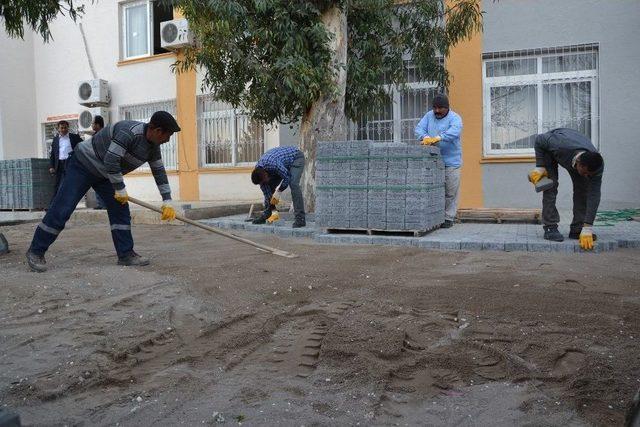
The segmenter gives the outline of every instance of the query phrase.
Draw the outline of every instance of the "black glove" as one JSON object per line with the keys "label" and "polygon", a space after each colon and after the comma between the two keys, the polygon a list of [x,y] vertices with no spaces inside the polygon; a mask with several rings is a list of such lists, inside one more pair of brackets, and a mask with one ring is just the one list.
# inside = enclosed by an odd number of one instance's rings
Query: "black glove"
{"label": "black glove", "polygon": [[273,208],[274,209],[276,208],[272,204],[268,210],[264,210],[261,216],[257,218],[252,221],[253,224],[265,224],[267,219],[271,216]]}

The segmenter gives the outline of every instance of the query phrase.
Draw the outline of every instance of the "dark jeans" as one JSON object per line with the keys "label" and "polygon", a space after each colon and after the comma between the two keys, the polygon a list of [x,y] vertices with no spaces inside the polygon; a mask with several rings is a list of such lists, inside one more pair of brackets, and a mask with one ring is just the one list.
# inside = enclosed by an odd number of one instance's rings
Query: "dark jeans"
{"label": "dark jeans", "polygon": [[58,163],[55,173],[55,192],[56,194],[58,190],[65,175],[67,162],[68,160],[64,159],[66,160],[59,160]]}
{"label": "dark jeans", "polygon": [[303,173],[305,164],[304,154],[300,153],[295,157],[290,169],[291,177],[290,186],[294,211],[295,219],[301,221],[305,221],[304,200],[300,184],[301,177]]}
{"label": "dark jeans", "polygon": [[[585,219],[589,181],[588,178],[583,177],[573,170],[568,170],[573,183],[573,219],[570,227],[572,231],[581,231]],[[554,186],[550,189],[543,192],[542,220],[545,226],[557,226],[560,220],[560,216],[556,207],[556,200],[558,192],[558,164],[554,160],[548,159],[545,166],[548,173],[548,177],[554,181]]]}
{"label": "dark jeans", "polygon": [[90,188],[94,189],[102,198],[105,203],[111,227],[112,238],[119,258],[129,255],[133,250],[134,243],[131,232],[131,218],[128,204],[123,205],[115,200],[113,188],[108,179],[95,176],[86,169],[75,157],[71,157],[66,164],[66,170],[58,192],[56,194],[45,216],[36,229],[30,248],[33,253],[43,255],[53,243],[64,228],[71,215],[79,202]]}

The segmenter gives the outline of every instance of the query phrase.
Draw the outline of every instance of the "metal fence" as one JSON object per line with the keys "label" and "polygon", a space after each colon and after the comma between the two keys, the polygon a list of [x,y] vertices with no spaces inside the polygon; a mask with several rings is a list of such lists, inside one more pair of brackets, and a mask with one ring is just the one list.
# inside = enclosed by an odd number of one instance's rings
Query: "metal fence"
{"label": "metal fence", "polygon": [[414,132],[415,127],[426,112],[430,110],[434,95],[438,92],[437,88],[427,83],[409,83],[405,89],[389,88],[391,93],[389,101],[375,113],[362,118],[349,124],[349,138],[356,140],[368,140],[380,142],[389,142],[416,143]]}
{"label": "metal fence", "polygon": [[[124,105],[119,107],[119,114],[120,120],[133,120],[145,122],[149,121],[154,112],[162,110],[166,111],[175,116],[176,112],[176,100],[167,100],[148,103],[131,105]],[[161,146],[162,159],[167,170],[177,170],[178,166],[178,145],[177,136],[175,133],[169,141]],[[150,170],[148,163],[137,170]]]}
{"label": "metal fence", "polygon": [[198,116],[198,135],[200,162],[201,167],[217,167],[240,166],[255,163],[264,152],[265,133],[263,124],[249,118],[239,110],[233,109],[231,105],[218,101],[211,95],[202,95],[197,98]]}

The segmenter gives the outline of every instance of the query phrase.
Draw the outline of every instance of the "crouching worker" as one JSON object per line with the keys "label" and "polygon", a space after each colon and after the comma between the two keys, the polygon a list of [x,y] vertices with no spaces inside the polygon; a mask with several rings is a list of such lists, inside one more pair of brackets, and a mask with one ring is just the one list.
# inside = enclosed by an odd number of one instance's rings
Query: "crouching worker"
{"label": "crouching worker", "polygon": [[161,220],[175,220],[175,211],[171,204],[171,192],[161,156],[160,145],[168,142],[173,133],[181,130],[175,119],[168,112],[159,111],[153,114],[148,124],[135,121],[121,121],[103,128],[91,138],[79,144],[68,163],[65,177],[42,222],[37,227],[31,244],[26,256],[28,264],[33,271],[41,272],[46,271],[45,253],[63,229],[78,203],[91,187],[105,202],[111,228],[111,232],[118,258],[118,265],[149,265],[149,260],[138,255],[133,249],[134,245],[131,229],[131,219],[123,176],[148,162],[163,201]]}
{"label": "crouching worker", "polygon": [[558,164],[568,171],[573,183],[573,218],[570,228],[569,239],[579,239],[581,249],[592,250],[596,237],[593,233],[592,227],[599,206],[601,195],[601,185],[604,166],[603,158],[588,138],[575,130],[564,128],[559,128],[537,136],[535,143],[536,168],[529,173],[529,181],[535,185],[547,176],[553,182],[549,189],[543,190],[542,211],[542,217],[544,228],[544,239],[559,242],[565,240],[558,230],[559,214],[555,204],[558,191]]}
{"label": "crouching worker", "polygon": [[303,195],[300,185],[301,177],[304,169],[305,159],[303,153],[296,147],[287,146],[273,148],[264,153],[257,163],[251,175],[252,184],[259,185],[264,195],[264,210],[262,215],[253,221],[254,224],[263,224],[267,221],[271,222],[277,218],[272,218],[272,214],[278,202],[276,194],[285,190],[290,185],[295,217],[293,228],[306,227]]}

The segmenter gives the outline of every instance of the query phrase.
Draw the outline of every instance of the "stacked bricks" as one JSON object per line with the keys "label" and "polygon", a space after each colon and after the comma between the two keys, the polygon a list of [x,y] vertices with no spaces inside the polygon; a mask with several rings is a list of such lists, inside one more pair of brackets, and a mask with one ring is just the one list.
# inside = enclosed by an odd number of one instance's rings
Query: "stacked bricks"
{"label": "stacked bricks", "polygon": [[400,144],[375,143],[368,141],[345,141],[341,142],[322,142],[318,144],[316,184],[317,188],[316,218],[319,228],[360,229],[395,231],[425,231],[438,227],[444,220],[444,166],[440,157],[438,148]]}
{"label": "stacked bricks", "polygon": [[50,175],[48,171],[50,162],[46,159],[38,159],[32,158],[30,159],[6,160],[0,161],[0,209],[16,209],[20,210],[33,209],[45,209],[49,204],[54,194],[55,186],[55,178]]}

